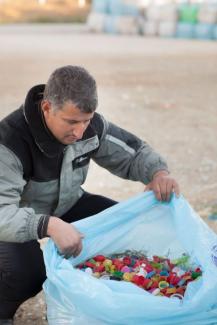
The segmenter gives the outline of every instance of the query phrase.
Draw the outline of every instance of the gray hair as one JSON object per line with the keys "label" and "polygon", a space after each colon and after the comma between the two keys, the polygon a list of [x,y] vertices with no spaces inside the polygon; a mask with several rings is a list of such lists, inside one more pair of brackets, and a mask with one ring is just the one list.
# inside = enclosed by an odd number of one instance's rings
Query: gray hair
{"label": "gray hair", "polygon": [[57,69],[52,73],[45,87],[44,95],[43,99],[49,101],[53,105],[55,110],[61,109],[65,103],[70,101],[81,111],[85,113],[91,113],[95,111],[98,104],[98,100],[96,82],[86,69],[82,67],[68,65]]}

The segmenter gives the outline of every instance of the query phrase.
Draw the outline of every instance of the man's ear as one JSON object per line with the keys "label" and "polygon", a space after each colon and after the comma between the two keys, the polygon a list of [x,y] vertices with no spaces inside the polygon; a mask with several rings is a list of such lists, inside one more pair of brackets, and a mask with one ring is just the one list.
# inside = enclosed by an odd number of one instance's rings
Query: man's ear
{"label": "man's ear", "polygon": [[45,117],[48,116],[51,111],[52,107],[51,109],[51,105],[49,101],[47,100],[42,100],[41,105],[41,109],[44,114]]}

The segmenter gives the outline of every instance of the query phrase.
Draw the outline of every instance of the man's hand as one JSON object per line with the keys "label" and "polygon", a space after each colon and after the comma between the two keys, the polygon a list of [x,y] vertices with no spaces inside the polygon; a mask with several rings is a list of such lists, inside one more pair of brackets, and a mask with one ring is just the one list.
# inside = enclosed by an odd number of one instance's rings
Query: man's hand
{"label": "man's hand", "polygon": [[69,224],[58,218],[54,216],[50,217],[47,230],[47,234],[51,237],[57,246],[59,250],[59,252],[65,256],[65,258],[68,258],[72,256],[75,257],[79,255],[82,249],[82,240],[85,236],[79,232],[73,225]]}
{"label": "man's hand", "polygon": [[169,201],[171,197],[172,191],[173,193],[174,191],[177,196],[177,198],[180,194],[179,186],[175,179],[170,176],[167,171],[161,171],[163,170],[156,172],[153,177],[153,180],[146,186],[145,191],[153,190],[154,193],[156,197],[159,201]]}

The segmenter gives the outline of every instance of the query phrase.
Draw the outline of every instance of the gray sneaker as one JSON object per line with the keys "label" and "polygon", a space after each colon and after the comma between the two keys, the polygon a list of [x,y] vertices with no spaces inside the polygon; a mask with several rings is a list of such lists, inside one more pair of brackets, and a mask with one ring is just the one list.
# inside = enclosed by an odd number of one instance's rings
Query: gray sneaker
{"label": "gray sneaker", "polygon": [[13,325],[13,319],[0,319],[0,325]]}

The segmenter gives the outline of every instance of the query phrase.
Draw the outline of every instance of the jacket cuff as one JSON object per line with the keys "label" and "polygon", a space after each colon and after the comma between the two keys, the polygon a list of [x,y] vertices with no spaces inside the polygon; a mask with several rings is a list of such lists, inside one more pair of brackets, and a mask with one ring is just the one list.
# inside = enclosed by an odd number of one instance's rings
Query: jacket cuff
{"label": "jacket cuff", "polygon": [[48,236],[47,234],[47,230],[48,224],[50,217],[49,215],[42,215],[40,219],[39,220],[37,231],[38,235],[38,238],[41,239]]}
{"label": "jacket cuff", "polygon": [[153,176],[156,175],[154,174],[160,171],[165,171],[169,174],[170,173],[167,167],[168,166],[162,165],[164,166],[160,166],[152,168],[152,169],[149,173],[149,178],[151,182],[153,180]]}

